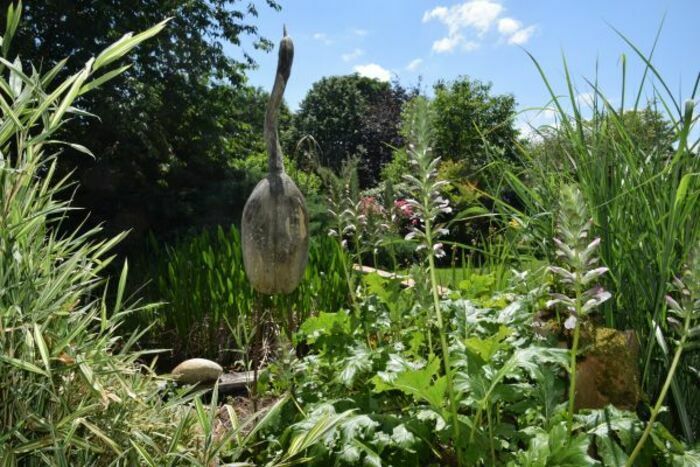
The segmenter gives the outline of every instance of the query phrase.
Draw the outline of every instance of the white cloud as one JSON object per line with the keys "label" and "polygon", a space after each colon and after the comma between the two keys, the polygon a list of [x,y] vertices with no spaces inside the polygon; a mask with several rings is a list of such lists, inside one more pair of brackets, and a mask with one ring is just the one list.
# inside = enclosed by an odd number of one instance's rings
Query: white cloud
{"label": "white cloud", "polygon": [[459,45],[463,51],[470,51],[479,47],[479,40],[483,40],[487,33],[495,26],[502,41],[512,45],[521,45],[527,42],[536,30],[535,26],[524,27],[520,21],[511,17],[503,16],[505,9],[499,0],[468,0],[450,7],[438,6],[424,13],[422,21],[427,22],[435,20],[447,26],[447,35],[433,43],[433,51],[437,53],[453,52]]}
{"label": "white cloud", "polygon": [[425,13],[423,17],[423,23],[435,19],[445,24],[448,28],[449,35],[451,36],[466,28],[475,28],[479,34],[483,34],[488,31],[493,23],[499,16],[503,10],[503,6],[500,3],[489,0],[472,0],[447,8],[443,6],[439,6],[430,11]]}
{"label": "white cloud", "polygon": [[436,41],[433,43],[432,50],[438,53],[443,53],[452,52],[464,39],[462,35],[456,34],[458,35],[452,35]]}
{"label": "white cloud", "polygon": [[432,48],[433,51],[437,53],[449,53],[459,46],[462,50],[467,52],[475,50],[479,48],[480,44],[475,41],[467,40],[460,34],[453,36],[449,36],[434,42]]}
{"label": "white cloud", "polygon": [[364,29],[358,28],[356,28],[352,30],[353,34],[357,36],[362,37],[366,36],[368,33],[368,31]]}
{"label": "white cloud", "polygon": [[315,33],[314,33],[312,37],[316,40],[323,43],[325,45],[330,45],[334,42],[324,33],[319,32]]}
{"label": "white cloud", "polygon": [[362,65],[358,65],[354,67],[354,71],[358,73],[361,76],[379,80],[380,81],[388,81],[391,79],[391,75],[390,71],[384,68],[377,64],[373,63]]}
{"label": "white cloud", "polygon": [[422,59],[418,58],[413,60],[406,66],[406,70],[413,72],[414,72],[422,65],[423,61]]}
{"label": "white cloud", "polygon": [[364,55],[364,51],[361,49],[357,48],[352,51],[341,55],[342,60],[346,62],[352,61]]}
{"label": "white cloud", "polygon": [[514,19],[509,17],[504,17],[506,18],[501,18],[498,22],[498,30],[500,34],[507,35],[511,35],[517,32],[522,26],[520,22]]}
{"label": "white cloud", "polygon": [[535,31],[537,27],[533,25],[525,28],[519,29],[514,33],[508,37],[508,44],[515,45],[522,45],[529,41],[529,40]]}
{"label": "white cloud", "polygon": [[439,6],[430,11],[426,11],[423,16],[422,21],[427,22],[434,18],[441,19],[448,17],[449,11],[445,6]]}

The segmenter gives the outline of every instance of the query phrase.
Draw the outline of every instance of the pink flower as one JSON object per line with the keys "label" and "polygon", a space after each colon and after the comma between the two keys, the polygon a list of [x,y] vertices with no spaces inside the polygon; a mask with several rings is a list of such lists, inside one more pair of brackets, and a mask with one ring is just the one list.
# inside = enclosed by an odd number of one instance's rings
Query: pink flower
{"label": "pink flower", "polygon": [[412,206],[404,199],[399,199],[394,201],[394,205],[398,212],[401,216],[407,218],[411,218],[414,214]]}

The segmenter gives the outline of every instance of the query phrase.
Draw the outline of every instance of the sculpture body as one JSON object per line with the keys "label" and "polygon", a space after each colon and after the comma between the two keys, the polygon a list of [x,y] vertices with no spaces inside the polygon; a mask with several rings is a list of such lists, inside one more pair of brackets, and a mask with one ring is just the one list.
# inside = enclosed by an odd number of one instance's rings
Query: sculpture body
{"label": "sculpture body", "polygon": [[293,57],[293,45],[285,30],[280,46],[277,71],[273,88],[267,108],[265,123],[265,137],[269,159],[269,175],[259,182],[248,199],[244,208],[242,223],[242,242],[244,266],[249,280],[255,289],[265,294],[290,293],[297,287],[303,276],[308,257],[308,214],[303,196],[293,181],[284,171],[282,152],[279,144],[277,127],[279,111],[285,86],[290,74]]}

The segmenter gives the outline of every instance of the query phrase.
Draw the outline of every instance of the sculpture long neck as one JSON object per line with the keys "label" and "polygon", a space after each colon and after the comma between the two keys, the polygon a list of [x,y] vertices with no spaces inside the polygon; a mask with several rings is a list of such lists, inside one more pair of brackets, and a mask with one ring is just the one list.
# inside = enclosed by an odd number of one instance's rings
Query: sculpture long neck
{"label": "sculpture long neck", "polygon": [[290,75],[293,58],[293,44],[290,38],[286,34],[286,29],[280,45],[277,70],[272,91],[268,102],[265,119],[264,133],[268,154],[268,167],[270,173],[277,173],[284,172],[283,157],[278,134],[278,125],[279,113],[285,88]]}

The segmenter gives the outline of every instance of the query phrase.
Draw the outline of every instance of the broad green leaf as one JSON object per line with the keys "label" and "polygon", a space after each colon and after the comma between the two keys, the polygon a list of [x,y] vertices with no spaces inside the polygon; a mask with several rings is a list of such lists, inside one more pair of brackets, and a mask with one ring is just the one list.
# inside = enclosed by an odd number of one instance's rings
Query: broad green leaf
{"label": "broad green leaf", "polygon": [[370,349],[363,343],[356,346],[351,350],[350,356],[343,360],[343,370],[338,374],[338,381],[347,387],[351,387],[353,385],[358,374],[371,370],[373,361]]}
{"label": "broad green leaf", "polygon": [[535,435],[531,438],[528,450],[518,455],[519,465],[526,467],[575,467],[595,465],[600,464],[590,457],[588,453],[590,442],[586,435],[569,436],[565,423],[561,423],[554,426],[550,431],[546,432],[540,428],[535,429]]}
{"label": "broad green leaf", "polygon": [[672,463],[673,467],[700,466],[700,450],[696,449],[687,449],[681,454],[671,454]]}
{"label": "broad green leaf", "polygon": [[440,366],[440,359],[434,358],[424,369],[406,370],[398,373],[393,381],[385,382],[378,377],[372,378],[375,385],[375,392],[382,392],[388,390],[398,390],[408,395],[412,396],[417,400],[423,400],[427,402],[434,408],[439,409],[444,405],[447,382],[446,378],[442,376],[435,378]]}
{"label": "broad green leaf", "polygon": [[391,438],[397,446],[407,450],[411,448],[417,441],[415,436],[412,432],[408,430],[404,424],[401,424],[393,428]]}
{"label": "broad green leaf", "polygon": [[628,457],[624,450],[619,445],[613,436],[607,437],[596,437],[595,440],[596,448],[604,466],[615,467],[625,465],[627,461]]}
{"label": "broad green leaf", "polygon": [[483,362],[489,362],[496,353],[502,348],[507,347],[502,341],[509,336],[512,332],[507,326],[500,326],[498,332],[493,336],[483,339],[476,337],[469,338],[465,340],[465,345],[468,350],[478,355]]}
{"label": "broad green leaf", "polygon": [[301,326],[299,330],[300,334],[305,337],[308,342],[312,344],[322,335],[329,335],[337,333],[346,334],[350,332],[350,317],[344,311],[339,311],[335,313],[320,312],[317,316],[307,319]]}

